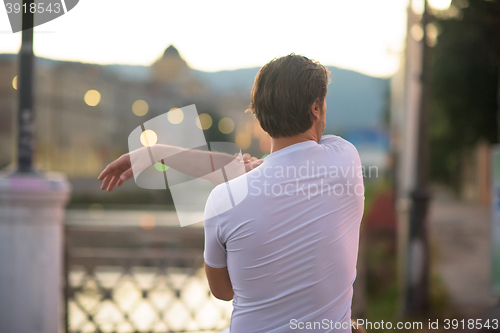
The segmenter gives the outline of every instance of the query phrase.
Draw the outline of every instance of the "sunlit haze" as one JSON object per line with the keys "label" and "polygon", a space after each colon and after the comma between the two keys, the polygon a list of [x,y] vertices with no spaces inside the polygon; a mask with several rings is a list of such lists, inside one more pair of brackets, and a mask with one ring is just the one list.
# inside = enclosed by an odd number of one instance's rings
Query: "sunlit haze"
{"label": "sunlit haze", "polygon": [[[105,64],[128,64],[149,65],[160,56],[168,45],[173,44],[192,68],[209,71],[261,66],[272,58],[294,52],[318,60],[324,64],[355,70],[369,75],[386,77],[392,75],[398,68],[406,31],[406,12],[407,0],[388,0],[380,1],[366,0],[293,2],[287,1],[187,1],[147,0],[143,1],[113,0],[84,0],[64,16],[35,28],[35,52],[37,56],[55,59]],[[0,10],[0,53],[16,53],[20,48],[21,33],[12,34],[4,6]]]}

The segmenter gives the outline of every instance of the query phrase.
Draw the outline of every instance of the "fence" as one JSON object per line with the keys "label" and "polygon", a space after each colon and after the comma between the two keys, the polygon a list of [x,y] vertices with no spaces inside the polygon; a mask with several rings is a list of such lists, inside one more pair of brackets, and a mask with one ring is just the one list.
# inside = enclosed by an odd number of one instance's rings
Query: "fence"
{"label": "fence", "polygon": [[216,332],[229,326],[232,303],[220,301],[211,296],[203,270],[203,228],[159,227],[147,230],[136,227],[102,226],[85,226],[67,225],[65,231],[65,324],[67,333],[96,332]]}

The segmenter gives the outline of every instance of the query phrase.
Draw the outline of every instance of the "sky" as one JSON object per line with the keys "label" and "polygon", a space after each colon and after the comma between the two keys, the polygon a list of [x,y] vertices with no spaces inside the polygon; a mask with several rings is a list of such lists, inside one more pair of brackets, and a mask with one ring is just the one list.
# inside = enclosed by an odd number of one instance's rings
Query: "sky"
{"label": "sky", "polygon": [[[261,66],[273,58],[291,53],[301,54],[325,64],[358,71],[372,76],[389,77],[397,71],[403,50],[406,31],[406,8],[409,0],[382,0],[274,1],[193,1],[147,0],[138,1],[120,0],[81,0],[76,7],[63,16],[35,28],[35,41],[34,48],[36,56],[54,59],[104,64],[118,64],[149,65],[161,56],[166,47],[173,44],[192,68],[207,71],[227,70]],[[0,53],[17,53],[20,47],[21,33],[12,34],[5,7],[0,6]]]}

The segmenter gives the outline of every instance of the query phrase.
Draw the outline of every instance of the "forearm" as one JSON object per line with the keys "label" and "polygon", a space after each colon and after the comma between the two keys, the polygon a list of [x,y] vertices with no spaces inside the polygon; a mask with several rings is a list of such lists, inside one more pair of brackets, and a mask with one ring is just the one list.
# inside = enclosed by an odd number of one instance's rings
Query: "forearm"
{"label": "forearm", "polygon": [[[139,149],[130,153],[132,163],[134,172],[139,172],[143,170],[157,162],[159,162],[180,172],[192,177],[206,179],[215,184],[221,183],[237,176],[245,172],[243,164],[239,163],[234,156],[225,153],[205,151],[194,149],[188,149],[172,146],[160,144]],[[217,173],[213,172],[224,167],[229,169],[227,174]]]}
{"label": "forearm", "polygon": [[192,177],[201,178],[227,165],[236,158],[233,156],[225,153],[206,151],[195,149],[188,149],[164,145],[155,145],[152,150],[155,161],[163,161],[164,164],[176,170]]}

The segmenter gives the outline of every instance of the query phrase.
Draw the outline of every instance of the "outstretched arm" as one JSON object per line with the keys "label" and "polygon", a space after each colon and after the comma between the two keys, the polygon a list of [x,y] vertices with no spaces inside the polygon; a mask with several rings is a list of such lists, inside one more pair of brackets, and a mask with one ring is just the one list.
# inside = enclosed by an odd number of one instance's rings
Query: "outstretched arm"
{"label": "outstretched arm", "polygon": [[[181,148],[173,146],[157,144],[151,147],[144,147],[123,155],[109,164],[101,173],[97,179],[102,180],[101,189],[106,189],[111,192],[115,186],[119,186],[132,177],[135,172],[141,172],[155,163],[160,162],[176,170],[192,177],[207,179],[215,185],[233,178],[251,170],[261,164],[263,160],[260,160],[247,154],[236,156],[236,162],[235,161],[235,156],[224,153]],[[213,174],[214,171],[228,165],[234,172],[225,173],[229,179],[221,179]],[[235,163],[242,163],[244,167],[239,167]]]}

